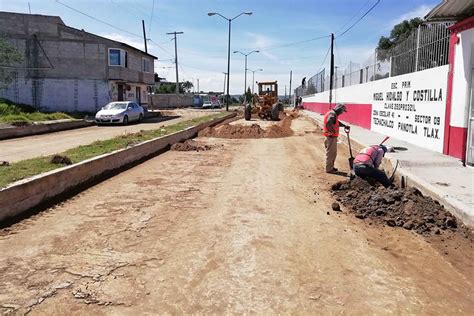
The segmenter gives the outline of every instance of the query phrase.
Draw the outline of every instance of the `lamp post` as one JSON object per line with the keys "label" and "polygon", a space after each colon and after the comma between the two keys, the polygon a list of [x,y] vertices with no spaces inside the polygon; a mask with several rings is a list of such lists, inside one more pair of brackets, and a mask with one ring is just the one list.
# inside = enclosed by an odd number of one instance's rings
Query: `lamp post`
{"label": "lamp post", "polygon": [[240,51],[235,51],[232,53],[239,53],[245,56],[245,69],[244,89],[244,95],[246,95],[247,87],[246,83],[247,75],[247,58],[250,54],[255,53],[259,53],[259,50],[254,50],[246,54]]}
{"label": "lamp post", "polygon": [[226,111],[230,110],[229,109],[229,92],[230,72],[230,51],[231,31],[231,22],[239,17],[244,14],[247,15],[252,15],[252,12],[243,12],[236,16],[232,18],[228,18],[224,16],[219,13],[214,12],[210,12],[209,11],[208,16],[220,15],[219,16],[228,21],[228,52],[227,75],[227,84],[226,105]]}
{"label": "lamp post", "polygon": [[247,71],[251,71],[253,75],[252,76],[252,83],[253,81],[252,90],[252,94],[254,94],[254,86],[255,82],[254,78],[255,72],[259,71],[263,71],[263,69],[255,69],[257,70],[246,69]]}

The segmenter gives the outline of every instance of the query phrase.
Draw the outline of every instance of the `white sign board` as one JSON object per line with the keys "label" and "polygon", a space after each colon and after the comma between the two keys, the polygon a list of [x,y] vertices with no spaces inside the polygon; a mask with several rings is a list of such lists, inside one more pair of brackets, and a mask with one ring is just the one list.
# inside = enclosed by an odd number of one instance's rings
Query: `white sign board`
{"label": "white sign board", "polygon": [[394,77],[380,81],[380,85],[376,85],[372,98],[372,130],[387,135],[439,152],[443,151],[444,126],[445,118],[447,83],[448,65],[427,70]]}

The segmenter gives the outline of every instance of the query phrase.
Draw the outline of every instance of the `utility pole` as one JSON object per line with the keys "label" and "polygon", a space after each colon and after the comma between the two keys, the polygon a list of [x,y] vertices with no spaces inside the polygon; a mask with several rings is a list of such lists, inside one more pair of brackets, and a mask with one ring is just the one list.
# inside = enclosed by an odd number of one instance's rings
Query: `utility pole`
{"label": "utility pole", "polygon": [[178,63],[177,44],[177,35],[180,34],[185,34],[182,32],[178,32],[174,31],[176,32],[165,33],[168,35],[174,35],[175,49],[175,59],[176,77],[176,87],[175,92],[178,96],[179,92],[179,87],[178,68]]}
{"label": "utility pole", "polygon": [[335,34],[331,33],[331,48],[330,67],[330,82],[329,101],[330,106],[331,108],[332,98],[333,80],[334,74],[334,54],[333,50],[334,46],[334,35]]}
{"label": "utility pole", "polygon": [[143,36],[144,42],[145,52],[148,53],[147,47],[147,43],[146,34],[144,20],[142,20],[142,22]]}
{"label": "utility pole", "polygon": [[292,92],[291,88],[292,84],[292,71],[290,71],[290,75],[289,88],[289,92],[290,106],[292,102],[291,97]]}
{"label": "utility pole", "polygon": [[197,80],[197,85],[198,93],[200,93],[199,82],[199,77]]}
{"label": "utility pole", "polygon": [[334,67],[335,69],[335,82],[334,89],[335,87],[334,94],[334,100],[336,104],[337,101],[336,94],[338,86],[337,87],[338,72],[338,68],[340,67],[336,66]]}

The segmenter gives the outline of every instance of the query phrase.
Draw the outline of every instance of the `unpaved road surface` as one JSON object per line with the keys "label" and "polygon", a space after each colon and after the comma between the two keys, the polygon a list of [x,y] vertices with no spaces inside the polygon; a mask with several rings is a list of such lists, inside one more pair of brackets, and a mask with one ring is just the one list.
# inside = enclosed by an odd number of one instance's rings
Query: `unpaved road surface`
{"label": "unpaved road surface", "polygon": [[52,155],[82,145],[86,145],[96,141],[109,139],[124,134],[138,132],[141,130],[148,130],[157,129],[162,126],[166,126],[174,124],[197,117],[212,114],[211,111],[200,111],[189,109],[191,110],[177,110],[172,112],[168,111],[171,115],[167,116],[150,118],[139,124],[133,123],[126,126],[117,125],[103,126],[94,126],[39,135],[32,136],[0,141],[0,160],[12,162],[42,156]]}
{"label": "unpaved road surface", "polygon": [[[31,315],[73,314],[116,315],[207,313],[233,313],[370,314],[420,314],[467,315],[474,310],[472,266],[453,266],[450,256],[442,253],[420,236],[404,229],[370,226],[344,212],[333,212],[330,205],[334,200],[328,188],[342,176],[323,174],[323,153],[322,138],[315,125],[303,117],[293,120],[294,135],[286,138],[234,139],[198,138],[197,141],[215,146],[207,151],[170,151],[93,187],[63,203],[0,231],[0,307],[4,312],[21,313],[29,311]],[[337,164],[342,169],[348,160],[341,154]],[[472,247],[453,251],[472,252]]]}

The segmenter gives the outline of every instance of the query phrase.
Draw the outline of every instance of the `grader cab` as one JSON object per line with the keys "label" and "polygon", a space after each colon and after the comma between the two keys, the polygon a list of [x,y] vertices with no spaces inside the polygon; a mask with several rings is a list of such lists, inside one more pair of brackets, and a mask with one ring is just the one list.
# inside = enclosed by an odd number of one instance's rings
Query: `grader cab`
{"label": "grader cab", "polygon": [[252,113],[258,115],[262,119],[269,119],[275,121],[279,120],[279,115],[282,110],[283,112],[283,106],[278,100],[278,86],[277,81],[272,81],[270,82],[258,82],[258,94],[259,95],[255,94],[252,100],[245,104],[244,116],[246,120],[250,120]]}

